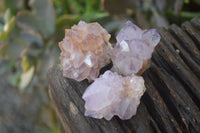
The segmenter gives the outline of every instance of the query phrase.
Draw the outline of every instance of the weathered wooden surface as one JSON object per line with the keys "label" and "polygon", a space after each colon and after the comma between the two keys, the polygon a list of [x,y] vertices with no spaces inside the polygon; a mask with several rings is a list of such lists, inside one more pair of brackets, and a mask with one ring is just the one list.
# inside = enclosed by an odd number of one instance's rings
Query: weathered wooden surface
{"label": "weathered wooden surface", "polygon": [[153,54],[151,65],[150,67],[143,75],[147,89],[142,99],[136,115],[132,119],[124,121],[120,120],[118,117],[114,117],[110,122],[103,119],[99,120],[87,117],[84,116],[84,101],[80,98],[88,85],[88,81],[77,82],[71,79],[63,78],[62,73],[58,66],[55,66],[49,70],[48,76],[49,82],[49,93],[54,105],[57,115],[62,127],[62,131],[68,133],[152,133],[170,133],[179,132],[189,133],[187,132],[196,133],[200,132],[200,18],[195,18],[189,22],[185,22],[181,28],[175,25],[171,26],[167,29],[162,28],[158,30],[162,37],[161,41]]}

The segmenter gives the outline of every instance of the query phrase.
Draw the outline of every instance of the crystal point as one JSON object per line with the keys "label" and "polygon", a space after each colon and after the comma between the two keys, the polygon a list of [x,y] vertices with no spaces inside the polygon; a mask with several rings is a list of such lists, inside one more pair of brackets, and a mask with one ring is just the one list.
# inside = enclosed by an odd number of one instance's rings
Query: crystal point
{"label": "crystal point", "polygon": [[71,29],[66,29],[65,32],[65,38],[59,44],[59,46],[61,50],[60,60],[63,67],[63,75],[66,77],[74,79],[78,81],[80,81],[86,78],[91,81],[95,79],[99,74],[99,70],[104,66],[109,63],[110,60],[111,46],[109,42],[110,36],[105,29],[104,29],[97,23],[92,23],[88,24],[83,21],[79,21],[78,25],[74,25]]}
{"label": "crystal point", "polygon": [[140,76],[135,76],[135,75],[123,77],[115,72],[112,72],[108,70],[102,75],[98,78],[87,88],[82,97],[85,101],[85,110],[86,108],[85,115],[88,116],[100,119],[104,117],[105,119],[109,120],[115,115],[119,116],[122,120],[130,119],[132,116],[136,114],[137,108],[140,103],[140,99],[146,89],[144,85],[144,81],[142,77]]}
{"label": "crystal point", "polygon": [[153,51],[155,47],[159,42],[160,40],[160,36],[156,30],[154,29],[147,30],[143,30],[138,27],[132,23],[133,22],[128,21],[118,34],[117,37],[117,45],[114,47],[111,58],[113,63],[113,70],[119,73],[119,74],[126,75],[138,74],[139,75],[148,68],[149,64],[149,61],[152,55]]}

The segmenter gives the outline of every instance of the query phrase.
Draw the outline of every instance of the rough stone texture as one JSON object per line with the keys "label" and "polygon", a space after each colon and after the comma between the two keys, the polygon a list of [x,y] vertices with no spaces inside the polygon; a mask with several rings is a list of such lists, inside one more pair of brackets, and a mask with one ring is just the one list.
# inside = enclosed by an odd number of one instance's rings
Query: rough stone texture
{"label": "rough stone texture", "polygon": [[117,72],[125,76],[130,75],[126,77],[123,77],[115,73],[108,71],[102,76],[93,83],[86,91],[83,96],[86,102],[85,106],[86,110],[85,115],[96,118],[103,118],[110,120],[114,115],[118,115],[122,119],[129,119],[136,114],[137,107],[140,102],[140,98],[143,94],[145,90],[144,81],[142,77],[138,77],[134,75],[143,71],[148,67],[150,58],[155,46],[157,45],[160,40],[160,36],[155,29],[147,30],[142,30],[138,27],[129,21],[125,25],[119,33],[117,37],[117,46],[115,47],[113,52],[111,52],[111,48],[109,45],[109,40],[110,36],[98,23],[87,24],[81,20],[77,26],[73,26],[71,30],[66,30],[66,34],[64,39],[59,45],[62,51],[60,58],[63,68],[63,76],[71,78],[80,81],[86,78],[90,81],[95,79],[99,74],[100,68],[107,64],[111,55],[108,54],[112,53],[112,58],[114,66],[112,70]]}
{"label": "rough stone texture", "polygon": [[85,110],[86,108],[85,115],[87,116],[100,119],[104,117],[105,119],[110,120],[114,115],[118,115],[122,120],[130,119],[132,116],[136,114],[137,108],[140,102],[140,99],[146,89],[144,85],[144,81],[142,77],[140,76],[135,76],[135,75],[123,77],[115,72],[114,73],[108,70],[91,84],[86,90],[82,97],[85,101]]}
{"label": "rough stone texture", "polygon": [[[157,29],[162,38],[160,44],[156,47],[152,57],[151,64],[148,70],[143,73],[143,77],[145,81],[146,91],[142,97],[140,105],[137,110],[137,115],[126,121],[121,120],[117,117],[113,117],[110,122],[103,119],[95,119],[84,116],[85,109],[84,108],[84,101],[81,97],[85,90],[89,84],[86,80],[79,82],[62,76],[62,70],[57,66],[52,67],[49,71],[48,75],[49,83],[49,93],[53,102],[58,118],[59,119],[64,133],[139,133],[199,133],[200,129],[200,84],[200,57],[199,59],[200,51],[200,17],[196,17],[192,21],[184,23],[181,28],[175,25],[171,26],[167,29],[163,28]],[[76,113],[72,112],[74,109],[69,108],[71,103],[76,107]]]}
{"label": "rough stone texture", "polygon": [[111,46],[109,43],[110,36],[105,29],[104,29],[97,23],[92,23],[88,24],[82,21],[81,21],[77,24],[79,25],[74,25],[71,29],[67,29],[65,33],[65,38],[59,44],[59,46],[62,52],[61,53],[60,57],[61,63],[63,67],[63,75],[66,77],[74,79],[78,81],[80,81],[86,78],[90,81],[95,79],[99,74],[99,70],[104,66],[109,63],[110,59],[110,54]]}
{"label": "rough stone texture", "polygon": [[113,50],[112,54],[113,70],[123,75],[140,74],[144,72],[148,67],[149,65],[149,61],[152,55],[154,49],[160,40],[160,36],[155,29],[146,30],[142,30],[131,22],[129,20],[121,30],[117,36],[117,43]]}

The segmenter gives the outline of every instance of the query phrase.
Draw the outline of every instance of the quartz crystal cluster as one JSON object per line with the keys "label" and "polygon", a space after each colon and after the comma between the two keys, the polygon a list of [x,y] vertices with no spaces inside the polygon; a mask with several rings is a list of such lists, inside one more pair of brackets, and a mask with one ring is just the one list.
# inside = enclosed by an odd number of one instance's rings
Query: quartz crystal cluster
{"label": "quartz crystal cluster", "polygon": [[119,74],[126,75],[138,74],[139,75],[145,70],[148,68],[151,56],[155,47],[158,43],[160,40],[160,36],[155,29],[146,30],[142,30],[138,27],[129,21],[128,21],[118,34],[116,40],[117,38],[117,43],[113,50],[112,56],[113,68],[115,72],[116,70]]}
{"label": "quartz crystal cluster", "polygon": [[[80,21],[78,25],[71,28],[71,30],[66,30],[66,34],[64,39],[59,45],[61,50],[62,50],[60,58],[63,68],[63,75],[66,77],[72,78],[78,81],[80,81],[86,78],[90,80],[94,80],[94,82],[87,88],[82,97],[85,101],[85,115],[88,116],[99,119],[102,118],[109,120],[115,115],[119,116],[123,120],[129,119],[136,114],[137,108],[140,102],[140,99],[146,89],[144,83],[143,77],[139,76],[142,72],[148,68],[151,56],[155,47],[160,41],[160,36],[155,29],[143,30],[138,27],[129,21],[125,25],[121,30],[117,36],[117,43],[113,49],[111,47],[109,41],[110,36],[99,24],[95,23],[88,24],[82,21]],[[102,75],[98,78],[100,68],[107,64],[111,58],[114,67],[110,70],[108,70]]]}
{"label": "quartz crystal cluster", "polygon": [[121,119],[129,119],[134,115],[136,114],[137,106],[139,105],[141,96],[142,96],[145,90],[144,81],[142,77],[133,75],[124,77],[115,72],[112,72],[108,70],[91,84],[84,93],[83,98],[85,101],[85,107],[86,111],[84,115],[99,119],[104,117],[105,119],[110,120],[114,115],[118,115]]}
{"label": "quartz crystal cluster", "polygon": [[60,50],[61,48],[61,53],[60,58],[63,69],[63,75],[66,77],[74,79],[78,81],[80,81],[87,78],[87,79],[91,81],[95,79],[99,74],[99,70],[105,65],[109,63],[110,60],[111,46],[109,42],[110,36],[111,35],[97,23],[92,23],[88,24],[82,21],[81,21],[77,24],[79,25],[74,25],[71,29],[67,29],[66,28],[64,40],[59,43]]}

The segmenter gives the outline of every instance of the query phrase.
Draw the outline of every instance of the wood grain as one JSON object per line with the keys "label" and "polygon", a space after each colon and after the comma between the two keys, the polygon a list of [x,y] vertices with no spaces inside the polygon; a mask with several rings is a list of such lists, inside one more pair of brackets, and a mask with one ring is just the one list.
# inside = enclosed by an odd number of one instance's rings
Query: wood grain
{"label": "wood grain", "polygon": [[[134,133],[189,133],[187,132],[196,133],[200,133],[200,17],[196,17],[189,22],[184,22],[180,28],[176,25],[172,25],[167,29],[163,28],[157,29],[162,37],[161,41],[154,51],[151,62],[150,68],[141,75],[144,77],[147,90],[141,100],[141,102],[136,115],[129,120],[123,121],[116,117],[114,117],[110,122],[103,119],[100,120],[87,117],[84,116],[84,102],[81,97],[83,93],[89,84],[86,80],[80,82],[70,79],[64,78],[62,75],[62,71],[59,66],[55,66],[50,69],[48,73],[49,87],[49,94],[51,98],[59,120],[61,124],[62,133]],[[108,65],[104,70],[109,68]]]}

